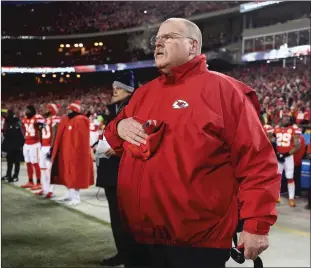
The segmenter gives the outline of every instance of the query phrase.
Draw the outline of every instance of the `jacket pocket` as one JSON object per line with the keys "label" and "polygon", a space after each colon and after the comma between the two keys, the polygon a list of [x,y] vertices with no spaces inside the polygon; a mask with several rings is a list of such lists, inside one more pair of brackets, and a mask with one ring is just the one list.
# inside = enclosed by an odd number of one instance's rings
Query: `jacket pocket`
{"label": "jacket pocket", "polygon": [[[166,125],[162,122],[157,122],[157,125],[153,127],[148,127],[148,129],[146,129],[146,133],[149,135],[146,141],[146,145],[142,144],[139,146],[137,146],[128,142],[124,142],[123,146],[131,155],[134,159],[135,158],[143,160],[147,160],[151,158],[155,153],[159,147],[163,138],[164,132],[165,134]],[[153,121],[151,120],[150,120],[146,122]]]}

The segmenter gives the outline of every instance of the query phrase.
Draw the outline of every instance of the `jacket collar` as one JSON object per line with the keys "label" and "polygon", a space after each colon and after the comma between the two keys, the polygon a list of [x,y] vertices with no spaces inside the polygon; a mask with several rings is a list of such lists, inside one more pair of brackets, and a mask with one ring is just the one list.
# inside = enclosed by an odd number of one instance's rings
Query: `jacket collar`
{"label": "jacket collar", "polygon": [[182,80],[186,77],[190,77],[197,74],[202,73],[207,71],[206,60],[206,56],[203,54],[197,56],[185,63],[181,65],[174,67],[172,67],[171,72],[171,74],[167,75],[166,75],[162,73],[162,77],[161,75],[160,79],[162,81],[166,84],[174,84],[181,80]]}

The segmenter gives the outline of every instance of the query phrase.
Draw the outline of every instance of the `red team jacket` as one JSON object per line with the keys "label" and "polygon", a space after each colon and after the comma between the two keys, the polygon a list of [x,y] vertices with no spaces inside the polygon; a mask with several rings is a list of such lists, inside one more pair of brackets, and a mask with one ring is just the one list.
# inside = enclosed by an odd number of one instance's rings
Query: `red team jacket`
{"label": "red team jacket", "polygon": [[205,56],[200,55],[182,66],[173,68],[171,77],[162,76],[146,84],[136,91],[129,104],[106,128],[104,134],[111,147],[117,151],[122,150],[124,141],[117,134],[117,125],[120,120],[135,116],[143,120],[157,120],[165,125],[164,133],[156,152],[147,160],[134,158],[129,151],[124,150],[120,165],[118,183],[118,197],[121,214],[138,241],[145,243],[168,244],[220,248],[231,248],[233,235],[237,226],[238,218],[238,206],[241,205],[240,218],[245,219],[244,230],[254,233],[266,234],[277,219],[276,204],[280,187],[280,176],[274,151],[263,130],[253,105],[245,93],[254,93],[249,87],[225,75],[207,70]]}
{"label": "red team jacket", "polygon": [[85,189],[94,184],[93,159],[92,161],[91,150],[89,143],[90,140],[89,121],[85,116],[78,115],[71,119],[66,116],[61,119],[56,134],[55,142],[53,147],[52,158],[51,160],[53,165],[51,179],[51,184],[63,185],[68,188]]}

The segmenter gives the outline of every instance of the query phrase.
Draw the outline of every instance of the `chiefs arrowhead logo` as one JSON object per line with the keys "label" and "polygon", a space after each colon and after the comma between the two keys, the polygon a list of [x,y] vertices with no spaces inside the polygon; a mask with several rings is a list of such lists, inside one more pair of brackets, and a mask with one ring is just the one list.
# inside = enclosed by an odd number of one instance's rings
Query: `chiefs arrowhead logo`
{"label": "chiefs arrowhead logo", "polygon": [[189,105],[186,101],[182,100],[178,100],[174,102],[172,106],[175,110],[176,109],[185,108],[189,106]]}

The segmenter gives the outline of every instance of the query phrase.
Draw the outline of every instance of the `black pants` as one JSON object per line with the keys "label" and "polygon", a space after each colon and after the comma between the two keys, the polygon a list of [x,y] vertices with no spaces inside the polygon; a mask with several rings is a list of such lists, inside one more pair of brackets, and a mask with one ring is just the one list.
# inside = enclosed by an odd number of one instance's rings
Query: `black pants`
{"label": "black pants", "polygon": [[301,165],[299,166],[295,166],[294,170],[294,174],[295,188],[295,196],[300,196],[301,194],[301,170],[302,166]]}
{"label": "black pants", "polygon": [[108,187],[110,188],[105,188],[105,191],[109,207],[111,226],[116,246],[118,253],[119,254],[120,254],[123,258],[125,253],[126,247],[125,235],[119,212],[117,200],[117,191],[116,187]]}
{"label": "black pants", "polygon": [[7,153],[7,157],[6,155],[7,161],[7,172],[6,176],[9,178],[13,177],[12,176],[12,172],[13,166],[13,163],[15,167],[14,170],[14,177],[18,177],[20,169],[20,151],[10,151],[8,152]]}
{"label": "black pants", "polygon": [[128,232],[126,232],[120,216],[117,199],[117,187],[106,187],[105,190],[106,195],[109,207],[110,216],[111,222],[111,226],[116,246],[119,256],[124,260],[125,264],[132,265],[145,265],[149,259],[146,254],[147,252],[146,247],[143,245],[137,244],[133,236]]}
{"label": "black pants", "polygon": [[150,265],[142,266],[125,266],[125,268],[160,268],[188,268],[192,267],[199,268],[223,268],[230,257],[230,250],[224,249],[199,248],[189,247],[168,246],[162,245],[150,245],[146,247],[148,247],[150,259]]}

